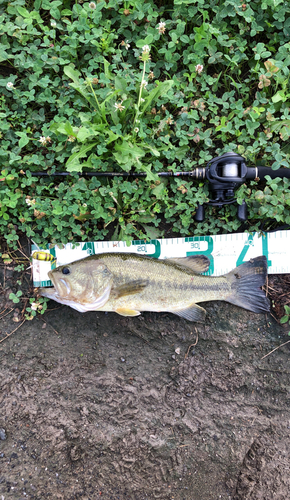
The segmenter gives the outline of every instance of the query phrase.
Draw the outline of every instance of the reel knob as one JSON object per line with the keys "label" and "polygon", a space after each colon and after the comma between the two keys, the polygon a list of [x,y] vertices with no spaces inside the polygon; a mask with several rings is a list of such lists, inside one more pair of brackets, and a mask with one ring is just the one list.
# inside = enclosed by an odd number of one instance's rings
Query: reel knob
{"label": "reel knob", "polygon": [[197,222],[203,222],[205,217],[205,209],[203,205],[198,204],[195,215],[194,216],[194,220]]}
{"label": "reel knob", "polygon": [[245,222],[247,219],[247,204],[246,206],[245,200],[243,200],[242,205],[238,205],[238,210],[237,214],[238,220],[242,221],[240,222]]}

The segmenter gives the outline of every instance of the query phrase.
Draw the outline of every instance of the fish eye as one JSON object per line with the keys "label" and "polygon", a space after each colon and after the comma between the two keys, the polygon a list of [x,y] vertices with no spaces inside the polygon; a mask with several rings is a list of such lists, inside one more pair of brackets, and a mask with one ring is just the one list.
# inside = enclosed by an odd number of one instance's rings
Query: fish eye
{"label": "fish eye", "polygon": [[68,267],[64,267],[62,270],[62,274],[65,274],[66,275],[70,274],[70,269]]}

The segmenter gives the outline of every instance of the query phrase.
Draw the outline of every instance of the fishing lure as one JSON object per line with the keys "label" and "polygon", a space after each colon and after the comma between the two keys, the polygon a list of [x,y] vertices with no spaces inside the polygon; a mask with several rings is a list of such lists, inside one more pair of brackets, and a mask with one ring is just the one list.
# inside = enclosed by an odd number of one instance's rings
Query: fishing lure
{"label": "fishing lure", "polygon": [[36,251],[32,253],[32,258],[36,260],[43,261],[56,262],[56,261],[55,257],[51,254],[43,251]]}

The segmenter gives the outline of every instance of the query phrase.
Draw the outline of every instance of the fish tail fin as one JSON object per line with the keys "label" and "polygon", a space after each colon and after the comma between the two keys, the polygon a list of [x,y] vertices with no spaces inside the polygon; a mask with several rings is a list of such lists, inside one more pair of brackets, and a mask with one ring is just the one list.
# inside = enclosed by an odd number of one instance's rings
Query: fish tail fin
{"label": "fish tail fin", "polygon": [[230,283],[232,292],[231,295],[225,300],[231,303],[256,313],[266,312],[270,310],[270,302],[261,288],[265,283],[267,275],[267,260],[265,256],[261,256],[251,259],[247,262],[242,264],[234,269],[229,273],[226,276]]}

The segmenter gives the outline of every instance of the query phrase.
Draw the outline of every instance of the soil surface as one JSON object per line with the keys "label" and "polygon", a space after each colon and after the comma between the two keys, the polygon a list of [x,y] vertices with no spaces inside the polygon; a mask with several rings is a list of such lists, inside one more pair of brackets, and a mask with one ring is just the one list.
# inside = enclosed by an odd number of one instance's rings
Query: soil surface
{"label": "soil surface", "polygon": [[[0,330],[0,500],[17,499],[41,500],[46,498],[72,500],[148,500],[152,499],[199,500],[290,500],[290,382],[289,343],[270,353],[274,349],[289,340],[289,325],[282,327],[271,314],[257,315],[226,303],[209,302],[202,305],[209,311],[205,324],[192,323],[170,314],[145,313],[135,318],[124,318],[112,313],[91,312],[82,314],[68,307],[51,302],[47,312],[31,321],[20,322],[21,309],[7,299],[19,276],[10,265],[1,267]],[[269,290],[277,317],[283,315],[283,305],[290,302],[289,276],[271,276],[269,280]]]}

